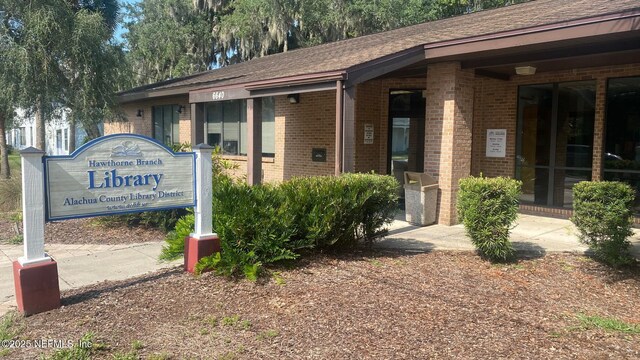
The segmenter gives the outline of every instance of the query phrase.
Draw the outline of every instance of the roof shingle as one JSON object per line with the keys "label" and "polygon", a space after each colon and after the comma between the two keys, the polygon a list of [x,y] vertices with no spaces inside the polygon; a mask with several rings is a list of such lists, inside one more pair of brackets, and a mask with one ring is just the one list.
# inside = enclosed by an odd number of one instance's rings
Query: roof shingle
{"label": "roof shingle", "polygon": [[636,0],[539,0],[453,17],[359,37],[271,55],[177,79],[157,83],[125,91],[121,95],[155,91],[186,86],[193,88],[199,85],[224,86],[301,75],[345,70],[355,66],[412,48],[445,41],[461,39],[547,25],[556,24],[592,17],[640,9],[640,2]]}

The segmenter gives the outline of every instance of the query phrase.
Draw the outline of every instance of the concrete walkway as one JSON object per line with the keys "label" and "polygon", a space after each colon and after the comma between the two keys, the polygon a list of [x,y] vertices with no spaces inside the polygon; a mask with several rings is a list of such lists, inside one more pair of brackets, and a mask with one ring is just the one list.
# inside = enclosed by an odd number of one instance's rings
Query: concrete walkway
{"label": "concrete walkway", "polygon": [[[164,268],[182,264],[182,259],[169,263],[159,263],[158,258],[164,242],[148,242],[147,243],[116,245],[84,245],[50,244],[45,246],[46,252],[58,262],[59,283],[61,291],[80,287],[104,281],[112,281],[121,280],[141,275]],[[15,307],[15,292],[13,280],[12,262],[23,255],[23,249],[21,245],[0,245],[0,316]]]}
{"label": "concrete walkway", "polygon": [[[551,252],[571,252],[584,253],[588,248],[578,241],[577,230],[573,224],[568,220],[551,218],[520,214],[517,221],[517,225],[512,229],[510,239],[517,250],[540,255]],[[422,227],[414,226],[404,221],[399,217],[390,226],[389,235],[375,245],[380,248],[402,249],[418,251],[443,250],[475,250],[470,240],[465,234],[465,230],[462,224],[453,226],[433,225]],[[634,229],[634,234],[631,239],[633,255],[640,259],[640,229]]]}
{"label": "concrete walkway", "polygon": [[[122,280],[162,269],[182,264],[182,259],[169,263],[161,263],[157,260],[164,242],[149,242],[147,243],[120,245],[78,245],[52,244],[46,245],[46,251],[57,261],[61,290],[76,288],[104,281]],[[578,242],[574,226],[567,220],[556,219],[525,215],[520,215],[516,227],[512,230],[511,238],[516,248],[540,255],[551,252],[574,252],[583,253],[587,248]],[[413,226],[399,219],[391,223],[389,235],[375,245],[379,248],[401,249],[411,251],[452,250],[475,250],[467,236],[462,225],[451,226],[435,225],[423,227]],[[15,307],[12,261],[23,255],[22,245],[0,245],[0,316]],[[640,259],[640,230],[636,229],[632,241],[634,255]]]}

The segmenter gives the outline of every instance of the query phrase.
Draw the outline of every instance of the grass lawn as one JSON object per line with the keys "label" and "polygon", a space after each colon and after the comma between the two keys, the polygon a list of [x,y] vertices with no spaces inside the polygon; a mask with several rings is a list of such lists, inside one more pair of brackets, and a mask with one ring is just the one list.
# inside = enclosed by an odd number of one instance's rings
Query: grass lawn
{"label": "grass lawn", "polygon": [[[295,267],[271,268],[269,275],[255,283],[244,280],[231,280],[208,274],[196,277],[177,268],[125,281],[100,284],[63,293],[63,308],[15,320],[3,332],[22,339],[55,339],[91,342],[93,346],[84,350],[77,347],[67,358],[130,359],[398,359],[453,358],[457,359],[522,358],[549,359],[640,358],[640,316],[638,310],[640,295],[640,269],[612,270],[583,256],[564,254],[553,254],[508,265],[491,265],[470,252],[437,251],[426,253],[364,251],[348,255],[319,255],[301,260]],[[9,349],[8,358],[31,358],[54,355],[53,349]]]}
{"label": "grass lawn", "polygon": [[[4,218],[11,217],[15,211],[19,210],[21,186],[20,172],[21,168],[21,160],[19,154],[12,155],[9,155],[9,162],[11,170],[11,180],[0,179],[0,218]],[[6,230],[0,223],[0,239],[6,237]]]}
{"label": "grass lawn", "polygon": [[[12,175],[15,173],[19,173],[21,169],[21,159],[19,154],[9,154],[9,164]],[[1,168],[1,163],[0,166]]]}

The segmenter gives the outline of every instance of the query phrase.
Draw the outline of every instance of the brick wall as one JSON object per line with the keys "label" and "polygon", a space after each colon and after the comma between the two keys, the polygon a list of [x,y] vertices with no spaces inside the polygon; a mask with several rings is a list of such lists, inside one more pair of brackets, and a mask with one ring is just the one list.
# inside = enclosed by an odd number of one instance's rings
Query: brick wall
{"label": "brick wall", "polygon": [[[336,94],[334,90],[318,92],[302,93],[298,104],[290,104],[285,96],[276,97],[276,117],[277,127],[284,123],[284,135],[279,138],[283,140],[283,149],[281,153],[284,157],[282,178],[286,180],[296,176],[333,175],[335,167],[335,142]],[[312,148],[326,148],[326,162],[312,162]]]}

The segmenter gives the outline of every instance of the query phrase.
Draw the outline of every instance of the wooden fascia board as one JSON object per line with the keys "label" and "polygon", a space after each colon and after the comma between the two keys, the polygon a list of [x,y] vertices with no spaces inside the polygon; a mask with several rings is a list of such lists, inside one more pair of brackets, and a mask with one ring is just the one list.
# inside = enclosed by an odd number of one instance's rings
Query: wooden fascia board
{"label": "wooden fascia board", "polygon": [[393,71],[398,70],[421,61],[425,59],[425,54],[422,46],[417,46],[412,48],[386,56],[361,64],[355,66],[347,70],[347,80],[344,87],[350,87],[381,76]]}
{"label": "wooden fascia board", "polygon": [[118,100],[121,104],[138,101],[157,98],[181,95],[187,96],[189,93],[187,88],[182,87],[180,88],[175,88],[163,90],[135,92],[135,93],[120,95],[118,96]]}
{"label": "wooden fascia board", "polygon": [[345,76],[343,72],[303,75],[299,76],[282,78],[278,79],[219,87],[212,87],[190,91],[189,96],[190,102],[204,102],[219,101],[281,95],[292,93],[313,92],[317,91],[334,90],[336,81],[344,79]]}
{"label": "wooden fascia board", "polygon": [[424,45],[425,59],[430,60],[442,58],[448,58],[468,54],[514,48],[521,48],[532,45],[586,38],[601,35],[607,35],[640,30],[640,24],[638,18],[640,14],[640,10],[558,24],[516,30],[507,32],[429,44]]}

